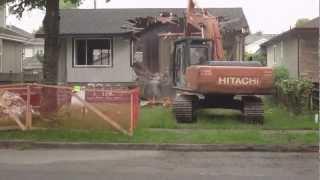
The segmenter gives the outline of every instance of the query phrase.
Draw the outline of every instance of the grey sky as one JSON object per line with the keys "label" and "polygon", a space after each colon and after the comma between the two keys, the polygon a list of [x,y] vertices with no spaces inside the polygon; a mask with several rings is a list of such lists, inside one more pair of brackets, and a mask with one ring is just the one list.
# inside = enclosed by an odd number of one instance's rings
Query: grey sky
{"label": "grey sky", "polygon": [[[319,0],[195,0],[200,7],[242,7],[249,23],[250,28],[252,32],[261,31],[265,33],[280,33],[293,27],[297,19],[302,18],[307,18],[311,19],[315,17],[319,16]],[[163,8],[167,7],[178,8],[182,8],[187,7],[187,0],[162,0],[158,1],[152,0],[111,0],[111,2],[106,4],[104,0],[97,0],[98,8]],[[8,17],[8,24],[12,24],[22,28],[31,32],[33,30],[38,28],[42,24],[43,13],[39,10],[35,10],[26,14],[21,20],[19,20],[12,16]],[[85,0],[79,8],[93,8],[93,0]]]}

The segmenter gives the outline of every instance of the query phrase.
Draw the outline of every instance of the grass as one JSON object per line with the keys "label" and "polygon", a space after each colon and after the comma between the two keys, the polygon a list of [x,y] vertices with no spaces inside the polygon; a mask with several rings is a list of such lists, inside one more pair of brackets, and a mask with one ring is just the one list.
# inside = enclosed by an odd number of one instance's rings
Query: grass
{"label": "grass", "polygon": [[[267,101],[265,108],[265,123],[262,125],[249,124],[241,121],[241,114],[237,111],[217,109],[213,110],[207,109],[199,111],[198,123],[192,124],[177,124],[171,112],[170,108],[156,107],[146,107],[141,109],[139,124],[133,136],[130,137],[104,129],[101,124],[101,129],[97,129],[89,124],[100,125],[95,123],[90,117],[76,123],[84,121],[80,127],[87,130],[68,130],[69,126],[74,126],[73,121],[67,123],[65,129],[58,129],[38,130],[24,132],[16,131],[0,132],[0,140],[23,140],[46,141],[71,142],[111,143],[181,143],[204,144],[299,144],[318,144],[319,131],[285,131],[288,130],[315,130],[319,128],[314,122],[313,113],[307,113],[300,115],[293,115],[286,111],[283,107],[277,106]],[[77,120],[82,118],[73,118]],[[112,112],[117,114],[117,111]]]}
{"label": "grass", "polygon": [[176,123],[170,108],[158,107],[147,107],[143,108],[140,117],[139,127],[144,128],[158,128],[181,129],[248,129],[254,129],[277,130],[315,130],[319,129],[319,125],[314,122],[314,115],[311,111],[304,114],[299,115],[295,115],[289,112],[283,107],[267,102],[265,108],[265,119],[263,125],[249,124],[241,121],[241,112],[233,110],[215,109],[208,109],[200,110],[198,114],[198,122],[194,124],[178,124]]}
{"label": "grass", "polygon": [[61,129],[57,130],[37,130],[25,132],[18,131],[0,132],[0,140],[23,140],[46,141],[69,142],[79,142],[102,143],[170,143],[177,143],[208,144],[278,144],[284,144],[282,145],[291,144],[317,144],[318,140],[318,132],[307,132],[303,133],[285,132],[280,131],[271,133],[259,130],[242,130],[234,131],[218,130],[210,131],[212,130],[173,131],[163,130],[155,131],[148,129],[140,129],[135,132],[134,136],[130,137],[120,134],[108,131],[102,131],[66,130]]}

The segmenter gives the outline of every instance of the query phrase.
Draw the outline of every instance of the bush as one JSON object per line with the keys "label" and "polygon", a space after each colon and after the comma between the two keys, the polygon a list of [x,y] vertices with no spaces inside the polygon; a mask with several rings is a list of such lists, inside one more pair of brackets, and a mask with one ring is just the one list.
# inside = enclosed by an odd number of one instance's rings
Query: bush
{"label": "bush", "polygon": [[308,106],[309,102],[312,92],[313,85],[311,81],[306,80],[302,79],[295,79],[289,78],[289,74],[287,69],[284,67],[279,66],[281,67],[278,67],[274,68],[274,76],[273,74],[274,81],[274,85],[276,89],[275,96],[278,102],[279,103],[284,104],[288,109],[296,114],[299,114]]}
{"label": "bush", "polygon": [[279,99],[292,111],[296,114],[299,114],[308,106],[311,94],[312,94],[312,90],[313,86],[312,82],[311,82],[307,80],[288,79],[286,80],[282,80],[276,84],[276,87],[278,91],[278,99]]}
{"label": "bush", "polygon": [[273,70],[273,81],[275,85],[278,83],[279,83],[283,80],[288,80],[289,78],[289,72],[286,68],[282,66],[277,66],[279,67],[275,67]]}

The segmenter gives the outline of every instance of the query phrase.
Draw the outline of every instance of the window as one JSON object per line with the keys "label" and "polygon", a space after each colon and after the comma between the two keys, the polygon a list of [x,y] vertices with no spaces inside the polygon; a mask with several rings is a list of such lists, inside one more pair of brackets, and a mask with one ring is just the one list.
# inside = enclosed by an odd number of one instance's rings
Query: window
{"label": "window", "polygon": [[33,49],[29,48],[25,48],[24,55],[24,57],[29,58],[27,57],[32,57],[33,55]]}
{"label": "window", "polygon": [[273,47],[273,59],[274,63],[273,61],[274,65],[277,64],[277,58],[276,60],[277,52],[276,54],[277,47],[275,44]]}
{"label": "window", "polygon": [[191,60],[190,64],[192,65],[203,64],[207,62],[208,62],[208,49],[204,47],[193,47],[191,48],[190,49],[190,62]]}
{"label": "window", "polygon": [[82,66],[86,67],[90,66],[94,67],[98,66],[105,67],[109,67],[113,65],[112,60],[112,40],[110,39],[76,39],[74,42],[74,65],[80,67]]}

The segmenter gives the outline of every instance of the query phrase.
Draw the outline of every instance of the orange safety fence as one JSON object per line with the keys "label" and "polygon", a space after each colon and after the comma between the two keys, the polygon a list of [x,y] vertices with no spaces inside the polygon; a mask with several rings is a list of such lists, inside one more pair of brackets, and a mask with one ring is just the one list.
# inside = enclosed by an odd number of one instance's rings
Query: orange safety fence
{"label": "orange safety fence", "polygon": [[20,129],[25,130],[31,129],[35,127],[48,128],[92,129],[103,130],[117,130],[128,135],[132,135],[136,127],[139,116],[140,104],[140,97],[139,88],[128,89],[128,88],[103,87],[67,86],[56,86],[40,84],[12,84],[8,85],[0,85],[0,127],[7,126],[18,125]]}

